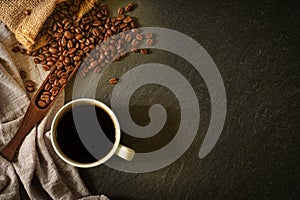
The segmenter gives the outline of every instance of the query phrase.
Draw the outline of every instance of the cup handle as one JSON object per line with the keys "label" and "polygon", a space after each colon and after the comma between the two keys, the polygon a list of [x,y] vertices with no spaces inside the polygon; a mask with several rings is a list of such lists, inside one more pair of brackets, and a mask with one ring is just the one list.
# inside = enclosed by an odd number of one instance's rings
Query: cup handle
{"label": "cup handle", "polygon": [[118,156],[128,161],[130,161],[134,158],[135,152],[134,150],[120,144],[119,145],[115,153]]}

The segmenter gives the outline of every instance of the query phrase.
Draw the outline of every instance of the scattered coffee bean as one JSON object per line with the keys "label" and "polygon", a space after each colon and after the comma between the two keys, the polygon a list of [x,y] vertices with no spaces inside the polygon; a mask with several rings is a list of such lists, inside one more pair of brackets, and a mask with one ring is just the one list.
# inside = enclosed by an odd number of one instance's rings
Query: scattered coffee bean
{"label": "scattered coffee bean", "polygon": [[143,35],[141,34],[136,34],[136,39],[140,41],[143,40]]}
{"label": "scattered coffee bean", "polygon": [[35,91],[34,90],[34,87],[32,86],[27,86],[26,89],[26,91],[31,92]]}
{"label": "scattered coffee bean", "polygon": [[94,70],[95,75],[96,74],[100,73],[101,69],[100,67],[96,67]]}
{"label": "scattered coffee bean", "polygon": [[146,44],[146,45],[151,46],[152,46],[154,42],[153,39],[147,39]]}
{"label": "scattered coffee bean", "polygon": [[26,86],[33,87],[34,86],[34,82],[31,80],[26,80]]}
{"label": "scattered coffee bean", "polygon": [[118,79],[116,78],[111,78],[109,81],[109,82],[111,85],[116,84],[118,83]]}
{"label": "scattered coffee bean", "polygon": [[140,50],[141,54],[144,54],[145,55],[149,53],[147,49],[144,48]]}
{"label": "scattered coffee bean", "polygon": [[136,47],[139,43],[140,42],[136,39],[132,40],[131,46],[132,45],[134,47]]}
{"label": "scattered coffee bean", "polygon": [[120,15],[124,14],[124,9],[125,8],[121,7],[117,9],[119,10],[116,12]]}
{"label": "scattered coffee bean", "polygon": [[27,76],[25,71],[22,70],[19,72],[22,79],[25,79],[26,77]]}
{"label": "scattered coffee bean", "polygon": [[31,80],[26,80],[25,84],[26,82],[26,90],[29,92],[33,92],[34,90],[34,82]]}
{"label": "scattered coffee bean", "polygon": [[144,36],[148,39],[149,39],[153,38],[153,34],[152,33],[148,33]]}
{"label": "scattered coffee bean", "polygon": [[20,47],[16,46],[12,48],[12,50],[15,54],[16,53],[20,51]]}
{"label": "scattered coffee bean", "polygon": [[129,3],[125,8],[124,10],[127,12],[132,11],[132,10],[134,6],[134,4],[133,3]]}
{"label": "scattered coffee bean", "polygon": [[135,53],[138,53],[139,51],[140,50],[136,48],[132,48],[131,51]]}

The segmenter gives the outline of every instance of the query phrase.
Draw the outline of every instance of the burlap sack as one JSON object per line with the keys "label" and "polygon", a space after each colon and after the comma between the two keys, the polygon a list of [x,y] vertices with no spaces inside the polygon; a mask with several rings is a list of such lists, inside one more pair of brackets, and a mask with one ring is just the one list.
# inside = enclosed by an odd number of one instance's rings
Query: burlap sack
{"label": "burlap sack", "polygon": [[[67,0],[0,0],[0,20],[4,22],[7,26],[15,35],[17,39],[25,48],[29,50],[33,50],[41,47],[46,44],[46,37],[39,35],[44,23],[47,19],[52,13],[57,5],[62,2]],[[87,12],[92,8],[96,0],[82,0],[77,15],[77,19],[79,19]],[[28,10],[30,13],[28,16],[26,13]]]}

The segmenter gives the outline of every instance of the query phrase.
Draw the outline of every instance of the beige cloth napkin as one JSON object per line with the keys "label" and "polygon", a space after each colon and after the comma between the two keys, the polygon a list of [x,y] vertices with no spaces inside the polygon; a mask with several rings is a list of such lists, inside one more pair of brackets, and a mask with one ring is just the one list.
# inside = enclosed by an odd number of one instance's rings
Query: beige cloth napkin
{"label": "beige cloth napkin", "polygon": [[[95,199],[108,200],[104,195],[98,195],[92,196],[85,186],[79,175],[77,169],[67,164],[58,157],[52,148],[50,140],[50,127],[53,116],[64,103],[64,95],[62,94],[57,100],[55,104],[48,114],[39,125],[34,128],[25,139],[20,148],[15,160],[11,163],[0,156],[0,199],[24,199],[19,190],[22,184],[29,198],[42,200],[53,199]],[[7,28],[4,24],[0,22],[0,151],[6,146],[17,130],[26,111],[28,105],[33,94],[28,94],[25,89],[24,82],[19,74],[20,69],[26,71],[28,79],[35,80],[37,89],[47,74],[33,63],[32,58],[18,53],[13,53],[11,50],[13,46],[17,45],[17,41],[14,36]]]}

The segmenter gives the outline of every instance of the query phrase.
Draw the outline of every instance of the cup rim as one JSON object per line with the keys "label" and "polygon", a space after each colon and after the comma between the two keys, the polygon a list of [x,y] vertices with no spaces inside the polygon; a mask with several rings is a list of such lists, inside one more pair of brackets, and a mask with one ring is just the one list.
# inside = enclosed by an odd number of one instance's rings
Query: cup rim
{"label": "cup rim", "polygon": [[[120,143],[120,139],[121,135],[119,122],[117,118],[111,109],[107,105],[102,102],[95,99],[85,98],[81,98],[79,99],[73,100],[62,106],[59,110],[55,115],[52,121],[51,126],[51,143],[57,155],[63,160],[67,163],[73,166],[83,168],[88,168],[97,166],[105,162],[113,156],[117,150],[118,147]],[[58,144],[56,139],[56,135],[57,131],[56,132],[57,125],[60,119],[63,115],[68,109],[72,109],[73,105],[82,105],[82,103],[99,106],[101,108],[107,112],[111,118],[114,124],[115,128],[115,141],[113,146],[109,153],[101,159],[94,162],[88,163],[83,163],[75,161],[71,159],[62,152]]]}

